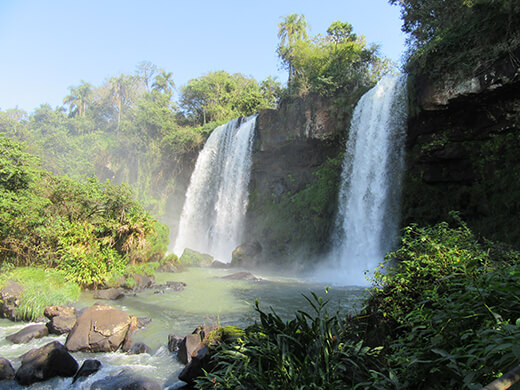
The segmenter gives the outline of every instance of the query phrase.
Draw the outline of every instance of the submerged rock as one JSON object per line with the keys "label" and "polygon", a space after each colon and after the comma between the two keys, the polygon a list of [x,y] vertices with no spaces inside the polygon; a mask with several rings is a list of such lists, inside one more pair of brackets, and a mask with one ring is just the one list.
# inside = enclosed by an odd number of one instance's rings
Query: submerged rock
{"label": "submerged rock", "polygon": [[22,363],[20,367],[16,372],[15,377],[17,382],[22,385],[27,386],[40,381],[44,381],[57,376],[64,377],[73,377],[78,369],[78,363],[70,354],[62,344],[54,340],[40,348],[31,350],[22,356]]}
{"label": "submerged rock", "polygon": [[188,248],[186,248],[183,253],[179,261],[181,265],[191,266],[204,267],[210,267],[214,260],[212,256],[208,254],[204,254]]}
{"label": "submerged rock", "polygon": [[47,336],[49,333],[48,328],[44,325],[29,325],[16,333],[11,335],[6,336],[7,340],[15,344],[24,344],[29,342],[29,341]]}
{"label": "submerged rock", "polygon": [[116,389],[127,390],[161,390],[161,385],[157,382],[149,378],[139,376],[133,373],[128,369],[124,369],[116,375],[104,378],[95,382],[91,385],[90,390],[112,390]]}
{"label": "submerged rock", "polygon": [[164,284],[154,286],[153,288],[157,290],[165,290],[182,291],[187,285],[187,284],[183,282],[169,281]]}
{"label": "submerged rock", "polygon": [[116,288],[107,288],[109,289],[100,290],[96,290],[94,293],[94,299],[111,300],[115,300],[123,298],[125,295],[122,289]]}
{"label": "submerged rock", "polygon": [[222,279],[235,280],[253,281],[255,282],[262,281],[263,279],[256,276],[249,272],[243,271],[244,272],[239,272],[235,273],[225,276],[221,277]]}
{"label": "submerged rock", "polygon": [[131,355],[147,353],[147,354],[151,354],[152,351],[150,347],[143,343],[139,342],[138,343],[134,343],[130,348],[127,353]]}
{"label": "submerged rock", "polygon": [[80,382],[89,376],[98,372],[102,365],[102,364],[99,360],[95,359],[88,359],[86,360],[85,360],[80,368],[74,376],[72,383],[75,383],[79,378]]}
{"label": "submerged rock", "polygon": [[75,325],[68,336],[65,345],[69,351],[104,352],[113,352],[120,348],[126,339],[134,319],[136,327],[137,319],[128,315],[124,311],[116,309],[110,306],[100,305],[95,305],[86,309],[77,320]]}
{"label": "submerged rock", "polygon": [[7,380],[13,380],[15,377],[15,372],[9,360],[0,357],[0,381]]}

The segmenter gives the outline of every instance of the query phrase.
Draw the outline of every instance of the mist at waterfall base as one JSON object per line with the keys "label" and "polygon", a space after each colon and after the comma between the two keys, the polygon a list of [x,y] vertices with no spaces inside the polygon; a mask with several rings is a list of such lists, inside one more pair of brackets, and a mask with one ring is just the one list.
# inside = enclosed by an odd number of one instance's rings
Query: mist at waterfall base
{"label": "mist at waterfall base", "polygon": [[227,263],[231,262],[231,255],[233,250],[242,243],[242,234],[249,193],[248,188],[250,176],[252,146],[256,121],[256,115],[245,118],[238,118],[218,127],[212,132],[198,158],[191,178],[179,224],[179,231],[174,245],[173,252],[180,257],[186,247],[204,253],[211,254],[215,259]]}
{"label": "mist at waterfall base", "polygon": [[384,78],[361,98],[354,111],[344,157],[338,199],[338,210],[332,240],[332,249],[325,259],[317,260],[319,265],[312,273],[311,279],[328,282],[335,285],[369,286],[372,273],[383,263],[386,253],[394,249],[397,243],[400,218],[400,200],[402,176],[404,169],[404,146],[406,131],[407,111],[406,76]]}

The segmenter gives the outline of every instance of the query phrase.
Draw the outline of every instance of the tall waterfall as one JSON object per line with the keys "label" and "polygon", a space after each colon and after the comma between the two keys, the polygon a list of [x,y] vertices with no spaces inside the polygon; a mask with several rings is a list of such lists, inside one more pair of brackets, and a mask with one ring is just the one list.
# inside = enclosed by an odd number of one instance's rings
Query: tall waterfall
{"label": "tall waterfall", "polygon": [[404,168],[404,147],[407,113],[406,77],[385,77],[361,98],[354,111],[343,163],[338,203],[339,207],[336,222],[335,248],[332,255],[338,263],[339,272],[335,274],[341,283],[359,285],[367,285],[366,271],[371,274],[383,260],[385,253],[393,249],[398,235],[400,208],[401,179]]}
{"label": "tall waterfall", "polygon": [[208,253],[222,261],[229,262],[231,258],[231,253],[241,242],[241,236],[248,198],[248,190],[251,166],[251,156],[256,116],[235,119],[213,130],[197,160],[194,171],[191,177],[181,217],[178,235],[175,241],[174,252],[180,256],[185,248],[193,249],[204,253]]}

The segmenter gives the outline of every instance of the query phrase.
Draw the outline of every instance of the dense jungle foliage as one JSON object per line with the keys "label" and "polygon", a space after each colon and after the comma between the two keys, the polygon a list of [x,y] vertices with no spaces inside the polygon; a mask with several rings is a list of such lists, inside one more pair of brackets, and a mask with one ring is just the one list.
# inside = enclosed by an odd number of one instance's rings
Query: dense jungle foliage
{"label": "dense jungle foliage", "polygon": [[442,223],[432,227],[409,226],[405,229],[400,248],[387,256],[385,271],[376,272],[365,308],[355,316],[328,312],[325,300],[314,295],[307,298],[313,311],[309,313],[298,310],[292,320],[284,321],[274,312],[268,313],[256,306],[260,321],[245,329],[245,335],[233,341],[214,346],[213,370],[197,380],[197,388],[270,389],[290,388],[295,389],[479,389],[520,363],[520,318],[520,302],[516,294],[520,281],[520,254],[502,245],[478,238],[455,216],[453,224]]}
{"label": "dense jungle foliage", "polygon": [[435,79],[444,77],[448,74],[460,76],[477,75],[485,72],[498,58],[508,58],[513,64],[520,65],[520,59],[513,56],[513,51],[520,46],[520,3],[515,0],[401,0],[389,0],[390,4],[400,4],[404,30],[408,35],[408,44],[409,48],[407,70],[413,74],[424,74]]}
{"label": "dense jungle foliage", "polygon": [[154,220],[139,202],[135,200],[128,185],[115,185],[99,182],[93,177],[79,182],[66,176],[55,176],[41,167],[37,158],[25,151],[23,145],[4,136],[0,136],[0,265],[5,273],[10,267],[39,266],[61,270],[66,275],[66,279],[84,286],[94,286],[106,283],[109,279],[124,274],[127,266],[162,259],[168,242],[168,228]]}

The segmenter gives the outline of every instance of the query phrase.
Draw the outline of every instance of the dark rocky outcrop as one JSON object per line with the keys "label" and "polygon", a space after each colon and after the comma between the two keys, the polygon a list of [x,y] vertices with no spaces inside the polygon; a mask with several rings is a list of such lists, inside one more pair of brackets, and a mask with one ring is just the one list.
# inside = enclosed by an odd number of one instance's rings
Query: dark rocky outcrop
{"label": "dark rocky outcrop", "polygon": [[201,345],[194,351],[189,363],[187,364],[179,375],[179,379],[191,385],[194,383],[194,379],[204,374],[204,371],[209,372],[211,369],[211,355],[208,346],[204,345]]}
{"label": "dark rocky outcrop", "polygon": [[30,325],[13,334],[6,336],[7,340],[15,344],[23,344],[27,343],[32,340],[44,337],[48,335],[49,331],[46,325]]}
{"label": "dark rocky outcrop", "polygon": [[112,390],[116,389],[123,390],[161,390],[161,385],[157,381],[137,375],[132,372],[128,369],[124,369],[116,375],[104,378],[95,382],[91,385],[90,390]]}
{"label": "dark rocky outcrop", "polygon": [[76,311],[74,307],[53,306],[45,308],[44,314],[50,321],[46,325],[50,333],[59,335],[62,334],[69,333],[74,326],[76,322]]}
{"label": "dark rocky outcrop", "polygon": [[286,262],[302,263],[302,259],[311,258],[312,254],[320,253],[326,249],[337,201],[337,184],[341,167],[340,154],[344,149],[344,140],[355,102],[344,101],[340,98],[327,98],[310,95],[301,99],[294,98],[281,103],[278,110],[264,110],[257,117],[253,149],[250,187],[250,195],[246,217],[245,242],[258,241],[262,247],[261,260],[256,262],[270,266],[277,265],[282,258]]}
{"label": "dark rocky outcrop", "polygon": [[179,344],[181,343],[183,339],[178,337],[174,334],[169,334],[168,337],[168,350],[171,352],[177,352],[179,348]]}
{"label": "dark rocky outcrop", "polygon": [[15,313],[16,309],[19,305],[22,294],[24,290],[23,286],[13,281],[9,281],[7,286],[6,286],[0,290],[0,318],[7,318],[14,321],[14,320],[18,319]]}
{"label": "dark rocky outcrop", "polygon": [[180,362],[184,364],[188,364],[192,359],[192,355],[197,349],[201,347],[203,338],[202,340],[201,335],[196,333],[194,334],[190,334],[185,337],[178,345],[178,354],[177,356]]}
{"label": "dark rocky outcrop", "polygon": [[184,250],[179,262],[182,265],[188,266],[203,267],[210,267],[214,260],[212,256],[208,254],[204,254],[194,250],[187,248]]}
{"label": "dark rocky outcrop", "polygon": [[[423,76],[418,76],[410,83],[412,103],[407,136],[407,168],[403,189],[403,223],[432,224],[446,219],[450,210],[457,210],[474,231],[494,240],[505,241],[517,246],[520,241],[520,227],[516,222],[520,216],[520,145],[520,68],[508,58],[499,60],[473,78],[458,80],[447,75],[444,80],[432,82]],[[520,49],[515,55],[520,56]]]}
{"label": "dark rocky outcrop", "polygon": [[262,279],[257,277],[251,273],[250,272],[242,271],[243,272],[238,272],[225,276],[221,277],[221,279],[234,280],[240,280],[257,282],[262,281]]}
{"label": "dark rocky outcrop", "polygon": [[260,260],[260,256],[262,252],[262,248],[261,244],[257,241],[253,241],[239,245],[232,253],[232,257],[231,266],[236,267],[253,266]]}
{"label": "dark rocky outcrop", "polygon": [[44,381],[57,376],[64,377],[73,377],[76,373],[78,369],[78,364],[61,343],[54,341],[40,348],[32,350],[22,356],[22,363],[15,376],[17,382],[22,385],[27,386],[40,381]]}
{"label": "dark rocky outcrop", "polygon": [[0,357],[0,381],[9,380],[13,380],[15,377],[15,372],[9,360]]}
{"label": "dark rocky outcrop", "polygon": [[86,309],[78,318],[74,327],[70,332],[67,338],[65,345],[69,351],[104,352],[113,352],[120,348],[130,335],[132,326],[137,327],[137,318],[130,316],[123,311],[104,305],[95,305]]}
{"label": "dark rocky outcrop", "polygon": [[89,376],[94,374],[99,371],[102,365],[102,364],[99,360],[95,359],[88,359],[83,362],[83,363],[80,368],[74,376],[72,383],[74,383],[78,380],[81,381],[88,377]]}
{"label": "dark rocky outcrop", "polygon": [[107,288],[109,289],[100,290],[96,290],[93,295],[94,299],[111,300],[115,300],[120,299],[124,297],[124,293],[122,289],[116,288]]}

